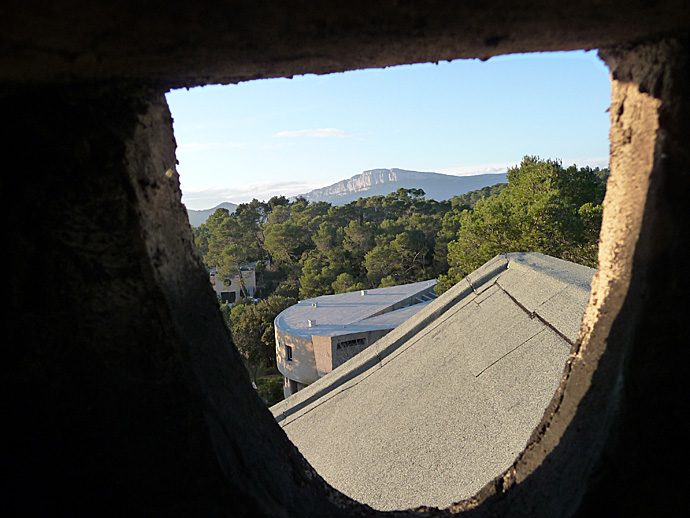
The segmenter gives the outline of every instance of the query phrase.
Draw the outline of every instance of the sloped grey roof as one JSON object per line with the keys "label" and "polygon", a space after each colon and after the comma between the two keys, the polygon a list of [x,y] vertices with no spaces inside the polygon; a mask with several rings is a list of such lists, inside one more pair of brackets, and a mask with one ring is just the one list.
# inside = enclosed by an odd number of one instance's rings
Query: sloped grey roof
{"label": "sloped grey roof", "polygon": [[507,254],[494,258],[376,343],[312,385],[270,409],[299,450],[328,482],[349,496],[379,509],[400,509],[423,505],[442,507],[473,494],[510,465],[526,443],[557,388],[589,296],[592,269],[539,254]]}
{"label": "sloped grey roof", "polygon": [[[392,312],[397,304],[430,290],[435,286],[437,280],[428,280],[404,285],[366,290],[366,294],[362,296],[359,291],[317,297],[303,300],[280,313],[275,320],[275,326],[294,335],[309,335],[330,336],[357,331],[364,331],[376,329],[387,329],[392,326],[385,319],[379,322],[369,320],[373,317]],[[313,320],[317,323],[315,328],[308,327],[308,320]],[[396,325],[404,321],[391,316]],[[420,308],[416,308],[411,314],[415,313]]]}
{"label": "sloped grey roof", "polygon": [[384,313],[363,320],[359,323],[366,325],[373,326],[379,326],[387,328],[398,326],[413,316],[418,312],[428,305],[430,301],[418,303],[395,310]]}

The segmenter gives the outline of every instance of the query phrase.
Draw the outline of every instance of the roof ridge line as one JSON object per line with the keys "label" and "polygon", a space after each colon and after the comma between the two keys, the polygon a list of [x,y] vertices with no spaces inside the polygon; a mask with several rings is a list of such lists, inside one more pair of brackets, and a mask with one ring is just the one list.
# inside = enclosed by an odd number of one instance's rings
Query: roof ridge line
{"label": "roof ridge line", "polygon": [[505,288],[497,281],[494,284],[511,299],[511,301],[523,311],[531,319],[535,318],[548,328],[550,329],[569,344],[570,346],[574,346],[574,341],[568,337],[543,317],[537,313],[537,308],[533,311],[531,311],[521,303]]}
{"label": "roof ridge line", "polygon": [[[336,389],[378,364],[384,359],[441,316],[470,294],[476,293],[475,289],[480,287],[507,269],[509,260],[506,254],[499,254],[463,279],[467,283],[464,288],[462,280],[452,288],[431,302],[416,315],[421,319],[410,323],[411,328],[396,337],[394,330],[377,341],[377,343],[391,341],[386,345],[379,347],[374,344],[326,375],[289,398],[278,403],[270,409],[278,423],[309,406],[323,396]],[[342,368],[357,358],[364,360],[346,370]],[[288,403],[290,398],[303,396],[302,400]],[[474,288],[468,278],[474,274],[478,274],[474,281]],[[404,323],[396,329],[405,325]]]}

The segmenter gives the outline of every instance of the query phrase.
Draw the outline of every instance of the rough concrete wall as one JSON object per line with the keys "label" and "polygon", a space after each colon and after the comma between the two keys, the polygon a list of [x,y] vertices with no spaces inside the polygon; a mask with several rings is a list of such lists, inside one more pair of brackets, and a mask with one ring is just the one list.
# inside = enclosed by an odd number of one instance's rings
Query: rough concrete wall
{"label": "rough concrete wall", "polygon": [[318,376],[321,377],[325,375],[333,369],[333,358],[334,346],[332,342],[332,337],[328,336],[318,336],[314,335],[312,338],[316,367]]}
{"label": "rough concrete wall", "polygon": [[[312,337],[308,336],[302,336],[298,334],[291,334],[275,326],[276,346],[276,366],[282,375],[297,382],[307,385],[314,382],[319,379],[318,366],[315,353],[315,347]],[[285,346],[290,346],[292,349],[292,360],[287,361],[287,354]]]}
{"label": "rough concrete wall", "polygon": [[690,246],[690,234],[684,221],[690,189],[688,58],[689,42],[670,40],[601,52],[612,70],[611,137],[611,176],[606,196],[599,257],[600,269],[594,279],[590,303],[561,385],[525,452],[504,475],[488,485],[474,498],[453,507],[480,516],[511,516],[672,515],[687,507],[685,495],[664,489],[688,478],[676,456],[690,431],[687,399],[683,381],[690,335],[682,319],[688,310],[683,298],[690,288],[690,276],[685,255]]}
{"label": "rough concrete wall", "polygon": [[[605,506],[621,514],[671,515],[688,508],[687,495],[669,488],[688,480],[688,475],[678,456],[690,433],[690,407],[688,399],[686,367],[690,362],[690,329],[688,325],[690,282],[690,228],[687,223],[690,191],[690,40],[657,43],[603,53],[612,70],[613,81],[612,122],[612,165],[639,182],[634,190],[646,190],[646,197],[639,206],[640,229],[630,265],[630,286],[622,309],[606,341],[626,346],[619,363],[620,404],[597,466],[598,473],[583,505],[584,514]],[[629,205],[637,195],[628,192],[625,200]],[[619,220],[618,228],[620,233],[624,223]]]}
{"label": "rough concrete wall", "polygon": [[[11,477],[6,506],[11,512],[62,514],[294,515],[342,513],[329,502],[327,488],[291,445],[251,387],[237,352],[229,344],[206,273],[191,247],[191,233],[180,200],[170,116],[162,94],[131,88],[61,88],[2,92],[0,105],[13,129],[4,142],[20,160],[21,169],[3,176],[3,203],[10,240],[9,297],[5,393],[10,399],[4,417],[9,435],[4,456]],[[52,288],[38,298],[27,288],[38,273],[50,281]]]}
{"label": "rough concrete wall", "polygon": [[[350,3],[260,2],[146,3],[74,0],[36,6],[26,2],[4,2],[0,8],[0,106],[7,122],[2,143],[22,167],[1,175],[10,256],[5,369],[6,470],[11,474],[6,507],[53,514],[171,514],[327,516],[370,512],[327,488],[289,443],[253,392],[218,315],[206,274],[195,257],[174,170],[174,142],[162,92],[165,87],[246,80],[257,77],[340,70],[460,57],[485,57],[506,52],[613,46],[673,33],[687,38],[689,10],[683,1],[549,2],[364,2]],[[677,514],[686,508],[683,492],[672,488],[688,480],[676,458],[687,436],[687,393],[681,379],[688,361],[687,292],[689,130],[687,40],[613,49],[604,54],[613,69],[612,138],[612,181],[606,201],[600,274],[579,344],[561,387],[528,449],[505,476],[486,487],[478,496],[451,509],[481,515],[567,515],[601,510]],[[29,288],[39,274],[53,287],[37,299]],[[157,92],[117,81],[123,78],[157,85]]]}
{"label": "rough concrete wall", "polygon": [[169,86],[188,86],[308,73],[322,73],[397,64],[473,57],[486,58],[504,53],[603,47],[690,29],[690,11],[685,0],[611,0],[604,2],[596,0],[557,1],[549,0],[493,0],[489,2],[370,0],[277,0],[205,0],[194,2],[179,0],[141,2],[137,0],[65,0],[50,3],[21,0],[5,0],[0,8],[0,49],[0,81],[48,81],[135,80]]}

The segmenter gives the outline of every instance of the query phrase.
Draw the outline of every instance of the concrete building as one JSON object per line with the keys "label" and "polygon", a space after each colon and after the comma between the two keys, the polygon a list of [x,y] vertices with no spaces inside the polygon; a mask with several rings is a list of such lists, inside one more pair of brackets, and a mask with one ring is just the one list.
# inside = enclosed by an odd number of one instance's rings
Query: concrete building
{"label": "concrete building", "polygon": [[256,281],[255,268],[252,266],[242,266],[239,272],[232,277],[228,285],[217,275],[217,271],[215,267],[210,268],[209,273],[209,279],[215,293],[219,300],[223,302],[234,303],[244,297],[254,297],[256,290]]}
{"label": "concrete building", "polygon": [[421,310],[427,304],[436,297],[434,290],[435,279],[411,284],[316,297],[301,301],[280,313],[275,320],[276,358],[278,370],[284,375],[284,395],[288,397],[317,380],[368,347]]}
{"label": "concrete building", "polygon": [[589,297],[592,269],[532,252],[496,257],[366,350],[294,396],[272,407],[271,411],[299,450],[325,480],[348,496],[382,510],[410,508],[425,505],[445,507],[460,498],[468,498],[510,466],[527,443],[559,385]]}

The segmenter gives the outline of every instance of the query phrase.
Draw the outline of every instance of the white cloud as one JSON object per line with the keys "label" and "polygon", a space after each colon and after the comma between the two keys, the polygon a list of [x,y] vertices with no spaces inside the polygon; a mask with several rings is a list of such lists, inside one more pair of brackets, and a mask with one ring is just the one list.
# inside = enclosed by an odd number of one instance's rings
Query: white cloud
{"label": "white cloud", "polygon": [[179,143],[177,147],[178,152],[194,152],[218,149],[239,149],[244,148],[248,145],[243,142],[192,142],[188,143]]}
{"label": "white cloud", "polygon": [[[480,164],[468,165],[454,165],[435,169],[436,172],[453,175],[462,176],[466,176],[506,172],[509,168],[517,166],[521,163],[521,158],[513,162],[501,162]],[[569,157],[561,160],[563,166],[566,167],[575,164],[579,167],[598,167],[603,168],[608,167],[608,157],[577,157],[575,158]]]}
{"label": "white cloud", "polygon": [[285,137],[289,138],[308,137],[317,137],[321,138],[326,137],[336,137],[341,138],[349,135],[343,130],[335,128],[314,128],[312,129],[307,129],[283,131],[277,132],[272,136],[281,138]]}
{"label": "white cloud", "polygon": [[183,201],[189,209],[199,210],[209,208],[226,201],[237,203],[247,202],[254,198],[261,200],[267,200],[274,196],[284,196],[289,197],[305,193],[318,187],[320,185],[304,181],[289,181],[285,182],[276,182],[241,185],[225,188],[212,188],[188,191],[183,188]]}
{"label": "white cloud", "polygon": [[516,165],[516,162],[511,163],[505,162],[493,163],[469,165],[457,165],[444,167],[436,169],[436,172],[453,175],[462,176],[469,176],[483,174],[499,173],[504,172],[510,167]]}

